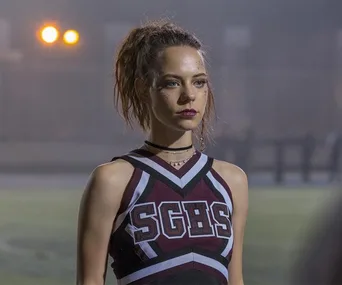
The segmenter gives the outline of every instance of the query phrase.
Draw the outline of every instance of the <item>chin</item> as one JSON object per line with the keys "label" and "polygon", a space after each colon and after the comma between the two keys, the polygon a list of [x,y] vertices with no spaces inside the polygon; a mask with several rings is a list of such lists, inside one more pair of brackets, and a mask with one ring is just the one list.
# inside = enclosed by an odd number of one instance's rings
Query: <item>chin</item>
{"label": "chin", "polygon": [[185,131],[192,131],[197,129],[199,125],[199,123],[194,121],[190,121],[190,120],[188,121],[181,121],[177,123],[177,126],[175,126],[178,130]]}

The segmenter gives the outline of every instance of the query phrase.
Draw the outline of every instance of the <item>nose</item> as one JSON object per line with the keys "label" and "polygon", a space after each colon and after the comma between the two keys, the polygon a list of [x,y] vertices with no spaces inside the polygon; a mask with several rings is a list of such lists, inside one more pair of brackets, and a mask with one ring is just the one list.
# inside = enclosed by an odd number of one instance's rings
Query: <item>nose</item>
{"label": "nose", "polygon": [[182,92],[182,96],[183,100],[188,101],[194,101],[196,97],[196,95],[195,90],[191,87],[193,86],[184,86]]}

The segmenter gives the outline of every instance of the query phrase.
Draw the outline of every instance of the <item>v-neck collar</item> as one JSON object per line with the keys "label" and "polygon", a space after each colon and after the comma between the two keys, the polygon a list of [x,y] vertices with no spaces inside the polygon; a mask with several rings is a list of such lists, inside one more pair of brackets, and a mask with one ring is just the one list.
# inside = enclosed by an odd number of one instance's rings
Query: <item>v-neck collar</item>
{"label": "v-neck collar", "polygon": [[180,178],[186,175],[191,169],[199,160],[202,154],[199,151],[195,150],[195,152],[193,156],[178,169],[175,168],[163,159],[158,156],[155,154],[147,150],[143,149],[137,149],[132,151],[131,150],[131,154],[136,154],[141,157],[146,158],[156,163],[166,170],[170,172]]}
{"label": "v-neck collar", "polygon": [[184,198],[211,168],[213,163],[213,159],[198,151],[196,151],[195,155],[186,162],[180,169],[176,169],[170,165],[168,163],[151,152],[139,149],[131,152],[123,157],[126,160],[136,167],[138,167],[143,171],[151,175],[153,181],[158,180],[166,184],[176,192]]}

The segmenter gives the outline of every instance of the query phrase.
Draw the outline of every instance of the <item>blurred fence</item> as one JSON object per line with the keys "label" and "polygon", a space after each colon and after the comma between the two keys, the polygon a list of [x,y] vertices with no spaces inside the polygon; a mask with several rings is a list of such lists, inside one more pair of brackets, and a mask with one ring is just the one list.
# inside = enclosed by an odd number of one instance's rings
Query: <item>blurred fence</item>
{"label": "blurred fence", "polygon": [[328,178],[327,183],[339,178],[342,164],[342,136],[336,133],[333,133],[322,141],[309,134],[302,136],[290,138],[272,139],[260,139],[254,138],[251,134],[239,139],[237,138],[219,137],[216,141],[216,147],[212,151],[216,157],[221,157],[233,162],[249,173],[272,172],[275,183],[283,183],[286,173],[300,173],[302,181],[306,182],[310,182],[312,174],[319,172],[328,174]]}

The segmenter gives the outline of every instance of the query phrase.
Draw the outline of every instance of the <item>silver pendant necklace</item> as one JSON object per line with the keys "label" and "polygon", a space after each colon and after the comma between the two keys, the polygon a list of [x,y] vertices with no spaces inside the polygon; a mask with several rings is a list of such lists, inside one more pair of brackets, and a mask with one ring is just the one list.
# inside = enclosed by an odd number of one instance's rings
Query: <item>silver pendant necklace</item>
{"label": "silver pendant necklace", "polygon": [[175,167],[179,167],[182,166],[192,158],[196,153],[196,151],[194,151],[192,155],[189,157],[185,159],[177,161],[171,161],[167,162],[172,166]]}

